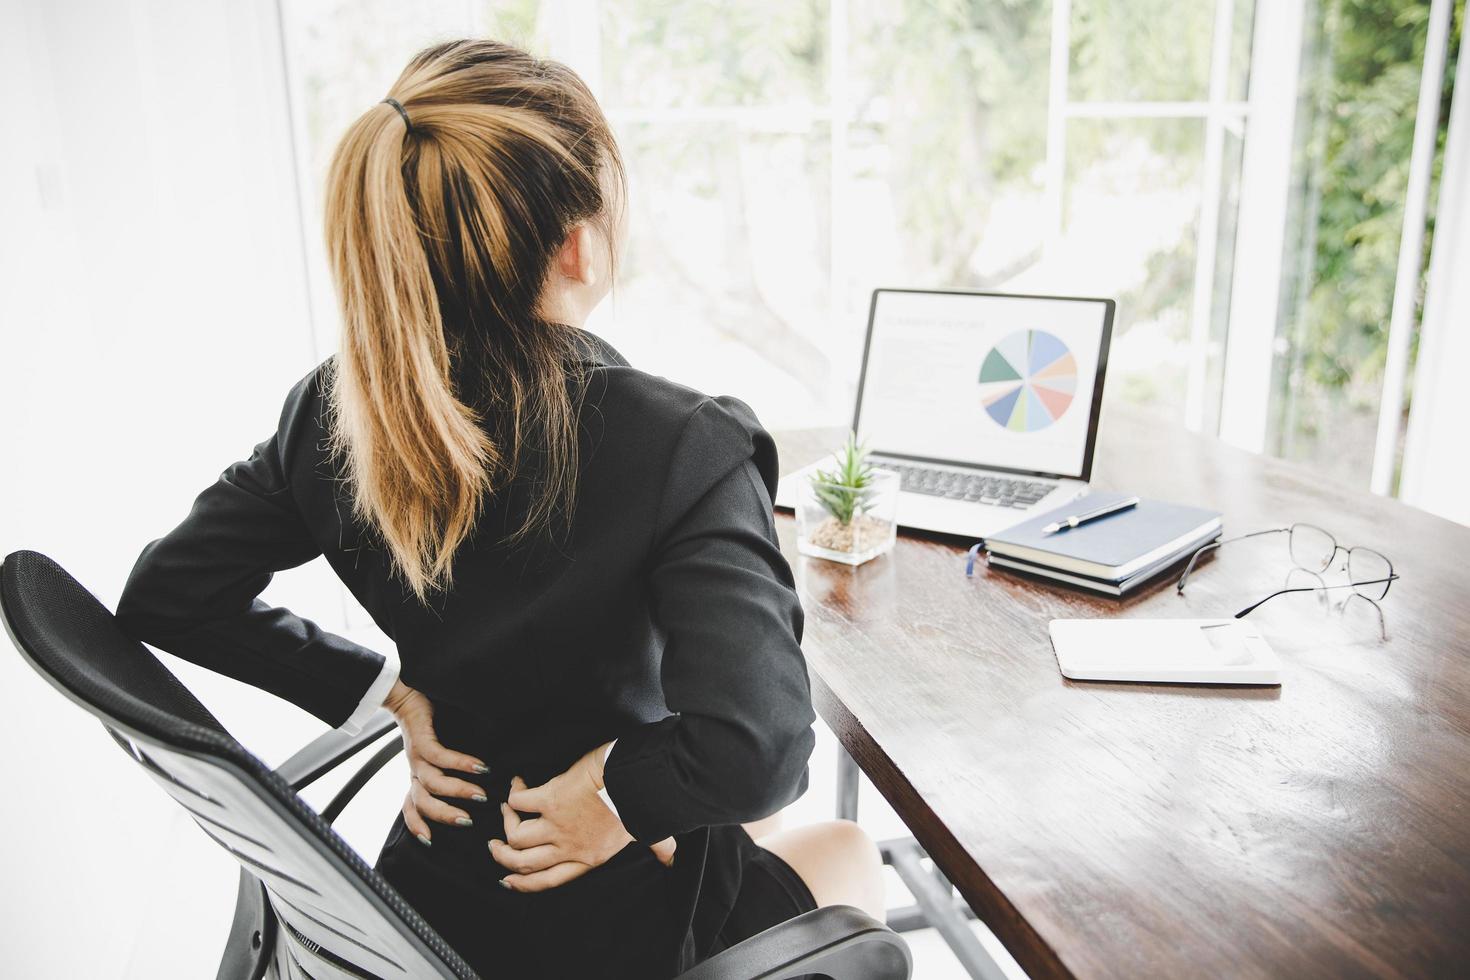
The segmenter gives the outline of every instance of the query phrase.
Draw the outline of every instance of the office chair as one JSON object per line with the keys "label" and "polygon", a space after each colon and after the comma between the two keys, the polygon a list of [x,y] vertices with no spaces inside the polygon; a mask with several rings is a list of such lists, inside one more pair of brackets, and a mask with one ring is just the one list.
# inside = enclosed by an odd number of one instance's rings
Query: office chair
{"label": "office chair", "polygon": [[[237,906],[217,980],[360,980],[364,978],[477,978],[477,974],[331,827],[331,823],[369,778],[402,749],[399,738],[384,744],[319,814],[296,793],[394,728],[392,717],[384,710],[356,737],[329,731],[273,771],[243,747],[149,650],[123,633],[108,610],[55,562],[34,551],[17,551],[0,563],[0,617],[22,657],[58,690],[100,720],[107,732],[241,867]],[[679,980],[784,980],[811,973],[843,980],[909,980],[912,962],[903,939],[853,907],[826,907],[794,918],[717,954],[680,975]]]}

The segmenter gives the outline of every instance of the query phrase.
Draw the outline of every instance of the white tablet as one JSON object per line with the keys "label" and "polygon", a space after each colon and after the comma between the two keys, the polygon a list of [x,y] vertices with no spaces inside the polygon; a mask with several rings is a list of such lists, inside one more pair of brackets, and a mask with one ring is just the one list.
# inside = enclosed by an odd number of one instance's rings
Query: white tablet
{"label": "white tablet", "polygon": [[1057,619],[1050,622],[1050,635],[1061,673],[1070,679],[1209,684],[1280,685],[1280,661],[1253,624],[1233,619],[1149,620],[1133,619]]}

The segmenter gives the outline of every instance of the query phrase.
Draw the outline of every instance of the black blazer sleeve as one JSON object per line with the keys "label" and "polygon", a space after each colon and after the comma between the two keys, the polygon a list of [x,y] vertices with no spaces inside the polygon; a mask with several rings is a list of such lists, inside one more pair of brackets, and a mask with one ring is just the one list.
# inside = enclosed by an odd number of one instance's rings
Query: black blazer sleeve
{"label": "black blazer sleeve", "polygon": [[306,386],[319,383],[314,373],[291,390],[277,432],[256,446],[251,456],[228,467],[215,483],[199,494],[184,522],[143,550],[127,582],[116,614],[128,634],[177,656],[276,694],[337,727],[350,717],[384,666],[384,656],[327,631],[283,608],[275,608],[257,598],[276,572],[303,564],[321,554],[299,512],[285,475],[282,447],[300,427],[301,416],[311,402]]}
{"label": "black blazer sleeve", "polygon": [[684,425],[661,502],[648,578],[654,618],[666,636],[661,671],[665,702],[674,715],[619,736],[605,764],[605,787],[627,830],[639,841],[652,842],[705,825],[744,822],[768,816],[800,795],[808,785],[807,762],[814,744],[809,683],[800,643],[803,616],[788,564],[780,551],[770,508],[777,474],[775,446],[744,403],[723,397],[702,402]]}

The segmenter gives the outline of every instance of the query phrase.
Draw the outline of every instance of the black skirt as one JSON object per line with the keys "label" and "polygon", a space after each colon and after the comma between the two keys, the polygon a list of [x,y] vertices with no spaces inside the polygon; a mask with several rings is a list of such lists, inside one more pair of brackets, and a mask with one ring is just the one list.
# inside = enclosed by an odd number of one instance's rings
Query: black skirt
{"label": "black skirt", "polygon": [[568,980],[583,977],[645,979],[674,976],[702,960],[780,922],[816,908],[816,902],[798,875],[780,858],[756,844],[740,824],[702,828],[679,836],[673,866],[664,867],[644,844],[631,843],[603,865],[560,887],[537,893],[516,893],[498,886],[498,878],[507,873],[488,856],[486,830],[432,825],[433,846],[425,847],[408,832],[399,815],[376,862],[378,870],[485,980],[514,977],[529,980]]}
{"label": "black skirt", "polygon": [[817,904],[808,887],[792,867],[776,854],[756,844],[742,828],[738,828],[744,839],[740,881],[736,898],[710,952],[715,953],[761,933],[775,925],[817,908]]}

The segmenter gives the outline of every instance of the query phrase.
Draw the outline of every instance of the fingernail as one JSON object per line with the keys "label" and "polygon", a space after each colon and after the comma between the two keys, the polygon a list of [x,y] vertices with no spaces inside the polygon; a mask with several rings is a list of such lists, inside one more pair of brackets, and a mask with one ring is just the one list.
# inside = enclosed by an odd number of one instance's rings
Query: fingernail
{"label": "fingernail", "polygon": [[471,819],[467,817],[459,817],[455,819],[456,825],[463,827],[470,827],[474,825]]}
{"label": "fingernail", "polygon": [[420,843],[427,847],[432,845],[430,838],[425,835],[416,835],[416,837]]}
{"label": "fingernail", "polygon": [[509,890],[513,890],[511,885],[503,878],[496,881],[503,888]]}
{"label": "fingernail", "polygon": [[479,803],[488,803],[488,797],[484,794],[476,794],[472,796],[472,801]]}
{"label": "fingernail", "polygon": [[488,773],[489,771],[488,767],[481,763],[475,763],[472,768],[475,773],[482,774]]}
{"label": "fingernail", "polygon": [[495,845],[503,844],[503,842],[498,839],[492,839],[487,842],[487,846],[493,849]]}

